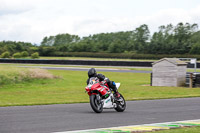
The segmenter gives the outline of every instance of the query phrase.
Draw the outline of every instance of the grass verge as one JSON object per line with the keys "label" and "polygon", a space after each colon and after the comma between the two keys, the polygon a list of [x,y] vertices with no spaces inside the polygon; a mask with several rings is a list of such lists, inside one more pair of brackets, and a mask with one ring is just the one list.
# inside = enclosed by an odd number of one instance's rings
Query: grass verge
{"label": "grass verge", "polygon": [[[109,61],[157,61],[155,60],[148,59],[150,60],[146,59],[127,59],[113,58],[102,58],[88,57],[50,57],[40,56],[39,60],[40,59],[46,59],[61,60],[101,60],[106,61],[104,60]],[[33,59],[31,57],[27,57],[25,58],[20,58],[23,59]]]}
{"label": "grass verge", "polygon": [[22,68],[18,67],[4,66],[0,66],[0,85],[7,84],[17,83],[25,81],[29,81],[33,79],[52,79],[57,77],[55,76],[47,71],[48,70],[37,68]]}
{"label": "grass verge", "polygon": [[[77,66],[73,65],[55,65],[51,64],[53,65],[47,64],[24,64],[8,63],[4,63],[2,64],[0,63],[1,66],[12,66],[14,67],[19,66],[17,67],[22,66],[32,66],[37,67],[35,66],[46,67],[66,67],[81,68],[90,68],[92,67],[106,69],[111,69],[126,70],[132,70],[147,71],[152,71],[152,67],[127,67],[111,66],[92,66],[76,65]],[[187,72],[194,72],[194,69],[190,68],[189,69],[188,67]],[[197,69],[196,72],[200,72],[200,69]]]}
{"label": "grass verge", "polygon": [[200,133],[200,126],[196,127],[186,128],[177,129],[173,129],[167,130],[156,131],[155,133]]}
{"label": "grass verge", "polygon": [[[88,96],[85,92],[86,81],[87,77],[87,71],[75,71],[53,70],[48,70],[53,74],[63,78],[49,79],[33,79],[28,81],[24,81],[14,84],[8,84],[0,85],[0,106],[30,105],[52,104],[73,103],[89,102]],[[150,83],[150,74],[134,73],[127,73],[107,72],[103,72],[103,74],[116,82],[120,82],[121,86],[119,90],[124,96],[126,100],[135,100],[156,99],[171,98],[194,97],[200,97],[200,88],[195,88],[173,87],[156,87],[148,86]],[[9,67],[6,68],[9,69]]]}

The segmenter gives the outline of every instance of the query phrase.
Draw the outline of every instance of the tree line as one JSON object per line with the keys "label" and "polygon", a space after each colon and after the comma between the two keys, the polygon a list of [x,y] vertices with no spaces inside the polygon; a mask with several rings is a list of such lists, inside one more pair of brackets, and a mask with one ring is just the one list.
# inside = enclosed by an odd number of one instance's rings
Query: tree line
{"label": "tree line", "polygon": [[38,48],[39,46],[31,44],[31,43],[24,42],[8,41],[1,41],[0,44],[0,58],[11,58],[9,57],[18,58],[24,58],[30,56],[33,58],[39,58]]}
{"label": "tree line", "polygon": [[123,31],[119,32],[103,33],[91,35],[84,37],[80,37],[77,35],[71,35],[67,33],[65,34],[59,34],[54,36],[44,37],[40,45],[34,45],[30,43],[21,42],[5,41],[0,42],[0,54],[7,51],[11,53],[11,55],[17,52],[27,51],[29,55],[33,53],[38,52],[42,56],[60,56],[67,55],[64,53],[71,52],[87,52],[110,53],[124,53],[147,54],[164,54],[168,55],[175,54],[200,54],[200,32],[197,24],[183,23],[179,23],[176,25],[169,24],[158,27],[158,31],[151,34],[148,25],[144,24],[131,31]]}

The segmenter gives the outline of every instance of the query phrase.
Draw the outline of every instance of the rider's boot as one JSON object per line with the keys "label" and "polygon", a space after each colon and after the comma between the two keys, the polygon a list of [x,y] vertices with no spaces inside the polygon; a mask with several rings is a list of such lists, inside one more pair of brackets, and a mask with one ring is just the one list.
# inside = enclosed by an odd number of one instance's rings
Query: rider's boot
{"label": "rider's boot", "polygon": [[109,87],[114,91],[114,96],[116,99],[120,98],[120,94],[118,93],[116,85],[114,81],[110,81]]}
{"label": "rider's boot", "polygon": [[113,90],[114,92],[114,97],[117,99],[121,98],[120,97],[120,95],[118,91],[117,90],[116,86],[115,85]]}
{"label": "rider's boot", "polygon": [[121,97],[120,96],[119,92],[115,91],[117,92],[114,92],[114,95],[117,99]]}

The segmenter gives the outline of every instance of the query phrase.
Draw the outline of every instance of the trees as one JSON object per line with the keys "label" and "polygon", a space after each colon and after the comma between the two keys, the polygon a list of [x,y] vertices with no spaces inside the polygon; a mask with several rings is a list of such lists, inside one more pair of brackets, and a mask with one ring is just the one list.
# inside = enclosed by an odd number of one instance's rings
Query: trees
{"label": "trees", "polygon": [[108,52],[115,53],[120,53],[124,52],[124,46],[125,46],[124,42],[118,39],[118,40],[113,41],[109,46],[108,50],[110,51]]}
{"label": "trees", "polygon": [[200,42],[196,43],[195,43],[190,50],[190,52],[188,53],[193,54],[200,54]]}
{"label": "trees", "polygon": [[132,34],[132,39],[133,39],[132,41],[134,45],[133,46],[134,51],[137,51],[139,53],[146,53],[145,47],[146,49],[147,45],[148,42],[147,42],[150,38],[150,32],[148,26],[145,24],[144,24],[134,30]]}
{"label": "trees", "polygon": [[55,47],[59,46],[68,45],[71,43],[78,42],[80,39],[80,37],[76,35],[71,35],[67,33],[65,34],[59,34],[55,36],[45,37],[43,39],[41,43],[41,46],[57,46]]}
{"label": "trees", "polygon": [[39,52],[40,55],[43,56],[52,56],[54,52],[58,51],[56,49],[56,47],[52,46],[41,46],[37,49],[39,50],[34,51],[34,53]]}
{"label": "trees", "polygon": [[[191,53],[191,49],[193,46],[196,47],[195,43],[200,39],[199,34],[195,34],[198,32],[198,25],[196,24],[183,23],[179,23],[176,25],[169,24],[165,26],[163,25],[159,27],[158,32],[154,32],[152,37],[149,30],[148,25],[144,24],[131,31],[119,32],[103,33],[91,35],[81,38],[75,35],[65,34],[59,34],[55,36],[45,37],[43,40],[41,47],[43,46],[54,47],[56,51],[61,53],[64,52],[107,52],[116,53],[131,52],[145,54],[182,54]],[[39,51],[41,55],[52,55],[52,52],[44,52],[44,50],[48,48],[43,48],[43,52]]]}
{"label": "trees", "polygon": [[3,58],[10,58],[10,54],[7,50],[6,52],[2,53],[0,57]]}
{"label": "trees", "polygon": [[69,44],[74,42],[78,42],[80,39],[80,37],[76,35],[64,34],[60,34],[56,35],[54,39],[54,43],[53,46],[60,46],[65,44]]}
{"label": "trees", "polygon": [[53,46],[55,41],[55,37],[53,36],[49,36],[51,37],[44,37],[44,38],[41,43],[41,46]]}
{"label": "trees", "polygon": [[30,54],[32,52],[31,48],[37,48],[37,46],[35,46],[30,43],[23,42],[7,41],[1,41],[0,44],[0,54],[2,54],[2,53],[7,51],[12,55],[15,53],[19,52],[26,51]]}
{"label": "trees", "polygon": [[26,51],[23,51],[21,54],[22,57],[28,57],[29,55],[30,54]]}
{"label": "trees", "polygon": [[192,37],[195,33],[196,32],[198,27],[197,24],[192,24],[192,25],[188,23],[182,24],[184,23],[179,23],[175,26],[174,26],[171,24],[164,26],[159,27],[159,31],[154,33],[152,37],[148,51],[148,53],[167,54],[184,54],[189,53],[192,46],[195,42],[194,39],[192,42]]}
{"label": "trees", "polygon": [[197,24],[192,24],[192,25],[188,23],[184,24],[183,23],[179,23],[174,29],[174,41],[175,43],[173,44],[176,44],[176,49],[175,53],[181,54],[188,53],[189,53],[191,46],[192,46],[191,37],[197,29],[198,25],[197,27]]}
{"label": "trees", "polygon": [[148,46],[148,50],[147,48],[148,53],[152,54],[156,53],[154,54],[171,54],[171,53],[174,48],[173,49],[174,44],[173,39],[173,28],[174,28],[172,24],[168,24],[170,25],[164,26],[164,25],[159,27],[159,31],[154,33],[150,41],[150,45]]}
{"label": "trees", "polygon": [[14,53],[12,56],[15,58],[21,58],[21,56],[22,58],[21,53],[17,52],[18,53]]}
{"label": "trees", "polygon": [[40,53],[36,52],[32,54],[31,53],[31,58],[34,59],[39,58],[39,54]]}
{"label": "trees", "polygon": [[[26,55],[30,55],[37,52],[42,56],[53,56],[66,55],[65,52],[90,52],[113,53],[124,53],[151,54],[199,54],[198,50],[200,42],[200,31],[198,31],[198,24],[180,23],[176,24],[178,25],[167,24],[169,25],[163,25],[159,27],[157,32],[155,32],[151,35],[149,30],[148,25],[144,24],[140,26],[133,30],[107,33],[103,33],[95,34],[83,37],[80,37],[76,35],[71,35],[67,33],[63,34],[59,34],[54,36],[44,37],[42,41],[40,46],[31,44],[32,43],[9,41],[0,41],[0,54],[1,54],[7,51],[12,55],[15,53],[20,52],[24,53]],[[27,50],[27,53],[22,52]]]}

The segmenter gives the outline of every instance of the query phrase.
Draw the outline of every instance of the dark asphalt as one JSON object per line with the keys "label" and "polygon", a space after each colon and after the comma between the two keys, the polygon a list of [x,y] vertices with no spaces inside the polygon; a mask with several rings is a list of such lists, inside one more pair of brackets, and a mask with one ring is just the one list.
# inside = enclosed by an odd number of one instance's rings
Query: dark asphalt
{"label": "dark asphalt", "polygon": [[[20,66],[23,67],[28,67],[41,68],[45,69],[58,70],[65,70],[80,71],[87,71],[90,69],[88,68],[82,68],[76,67],[78,68],[74,67],[50,67],[36,66]],[[129,72],[134,73],[151,73],[151,71],[136,70],[123,70],[115,69],[109,68],[111,69],[107,68],[104,69],[100,68],[96,68],[97,71],[106,72],[125,72],[129,73],[127,72],[131,73]]]}
{"label": "dark asphalt", "polygon": [[74,104],[46,105],[40,106],[27,106],[5,107],[0,107],[0,133],[46,133],[62,131],[89,129],[100,128],[122,126],[133,125],[155,123],[166,122],[187,120],[200,119],[200,98],[183,98],[181,99],[171,99],[155,100],[133,101],[128,101],[126,111],[122,113],[117,112],[113,110],[104,110],[102,114],[97,114],[93,112],[89,104],[90,103]]}

